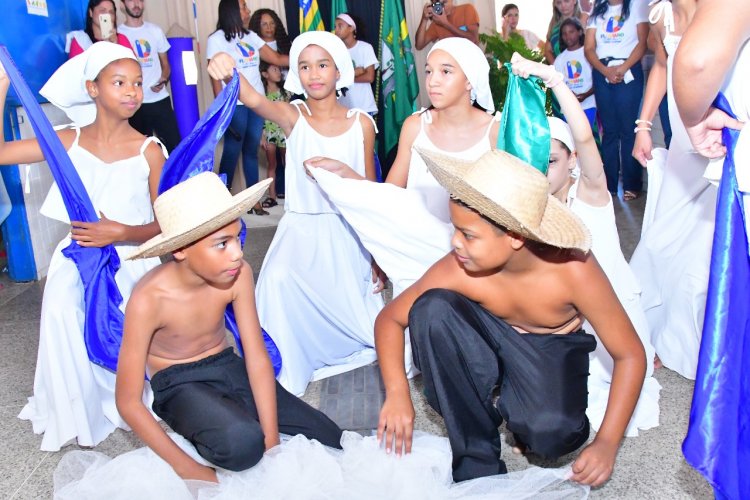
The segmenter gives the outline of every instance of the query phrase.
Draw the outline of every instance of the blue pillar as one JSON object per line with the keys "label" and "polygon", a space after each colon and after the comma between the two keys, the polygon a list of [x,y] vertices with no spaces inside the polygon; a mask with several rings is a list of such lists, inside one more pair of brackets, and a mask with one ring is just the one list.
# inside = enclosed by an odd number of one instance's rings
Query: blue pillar
{"label": "blue pillar", "polygon": [[182,54],[189,51],[194,59],[193,46],[193,39],[189,37],[168,37],[171,48],[168,52],[169,63],[171,68],[170,85],[174,109],[181,137],[186,138],[190,133],[200,117],[198,106],[197,85],[186,85]]}

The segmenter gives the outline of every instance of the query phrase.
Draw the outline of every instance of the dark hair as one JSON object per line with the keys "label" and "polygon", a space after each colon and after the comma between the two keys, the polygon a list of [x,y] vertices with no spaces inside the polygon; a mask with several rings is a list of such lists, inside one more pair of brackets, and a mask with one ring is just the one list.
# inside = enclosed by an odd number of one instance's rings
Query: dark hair
{"label": "dark hair", "polygon": [[[267,80],[263,75],[264,72],[267,72],[270,66],[277,66],[277,65],[270,63],[261,60],[259,67],[259,71],[261,75],[261,79],[264,87],[265,92],[268,93],[268,89]],[[285,97],[288,96],[288,92],[284,89],[284,85],[285,81],[282,73],[282,80],[277,84],[279,87],[281,92]]]}
{"label": "dark hair", "polygon": [[[93,20],[92,11],[100,4],[106,1],[111,3],[116,13],[117,9],[116,8],[115,0],[89,0],[87,7],[86,16],[86,20],[85,31],[93,43],[97,42],[97,40],[94,36],[93,29]],[[112,19],[113,26],[116,26],[116,19]]]}
{"label": "dark hair", "polygon": [[[562,31],[565,26],[570,25],[574,27],[580,34],[579,37],[579,45],[584,46],[585,36],[584,30],[582,24],[579,19],[575,18],[566,18],[560,25],[560,34],[562,34]],[[563,41],[560,35],[560,46],[566,45]],[[568,48],[567,46],[564,48]]]}
{"label": "dark hair", "polygon": [[451,195],[450,201],[477,214],[481,218],[486,222],[491,225],[494,231],[498,234],[502,234],[511,232],[510,230],[495,221],[482,213],[462,200]]}
{"label": "dark hair", "polygon": [[250,32],[243,24],[238,0],[221,0],[218,7],[218,15],[217,30],[223,30],[226,41],[229,41],[236,36],[242,36]]}
{"label": "dark hair", "polygon": [[365,32],[365,24],[364,20],[360,17],[353,14],[349,12],[345,12],[345,14],[349,15],[355,23],[354,31],[353,32],[355,39],[360,40],[366,37]]}
{"label": "dark hair", "polygon": [[505,16],[508,12],[509,11],[513,9],[519,10],[518,6],[516,4],[508,3],[510,4],[505,4],[502,9],[501,14],[503,16]]}
{"label": "dark hair", "polygon": [[263,14],[266,14],[272,17],[276,27],[274,37],[277,43],[277,52],[280,54],[289,54],[291,42],[284,26],[284,25],[278,15],[273,9],[262,8],[253,12],[249,23],[250,29],[260,36],[261,29],[260,25]]}
{"label": "dark hair", "polygon": [[[608,0],[595,0],[595,3],[591,13],[591,18],[602,17],[607,10],[609,6]],[[621,13],[623,20],[626,20],[629,16],[631,0],[623,0]]]}

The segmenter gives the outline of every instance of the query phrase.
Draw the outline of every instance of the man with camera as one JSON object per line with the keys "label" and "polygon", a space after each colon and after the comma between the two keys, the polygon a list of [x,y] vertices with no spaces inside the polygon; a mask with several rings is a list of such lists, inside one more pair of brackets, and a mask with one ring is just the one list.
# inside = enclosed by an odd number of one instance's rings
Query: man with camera
{"label": "man with camera", "polygon": [[454,6],[454,0],[435,0],[426,4],[423,10],[423,14],[415,36],[415,49],[420,50],[431,43],[444,38],[453,37],[462,37],[478,44],[479,18],[477,11],[472,4]]}

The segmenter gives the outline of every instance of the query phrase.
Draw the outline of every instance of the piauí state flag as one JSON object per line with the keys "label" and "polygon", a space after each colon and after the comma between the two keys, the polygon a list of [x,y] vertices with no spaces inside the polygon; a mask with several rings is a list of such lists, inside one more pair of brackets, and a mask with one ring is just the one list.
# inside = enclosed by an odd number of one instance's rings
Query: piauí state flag
{"label": "piau\u00ed state flag", "polygon": [[403,123],[416,109],[416,100],[419,92],[419,88],[414,59],[412,52],[407,25],[400,0],[383,0],[381,14],[381,29],[380,33],[381,43],[380,57],[381,65],[381,84],[383,100],[382,110],[383,116],[383,140],[386,153],[396,146]]}
{"label": "piau\u00ed state flag", "polygon": [[299,19],[300,33],[308,31],[325,30],[324,24],[322,20],[318,6],[317,0],[299,0]]}

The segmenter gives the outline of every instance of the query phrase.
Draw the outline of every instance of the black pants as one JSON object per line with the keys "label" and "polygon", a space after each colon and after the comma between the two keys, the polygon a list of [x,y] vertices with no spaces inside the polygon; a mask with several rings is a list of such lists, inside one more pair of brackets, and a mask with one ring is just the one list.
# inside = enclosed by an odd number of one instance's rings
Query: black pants
{"label": "black pants", "polygon": [[141,133],[147,136],[155,135],[164,145],[170,154],[176,148],[181,139],[180,133],[174,112],[171,103],[170,98],[167,97],[156,102],[150,103],[143,103],[133,116],[129,120],[130,125]]}
{"label": "black pants", "polygon": [[[565,335],[520,334],[504,321],[493,315],[476,303],[459,294],[448,290],[434,289],[423,294],[414,304],[409,314],[409,326],[415,364],[423,373],[425,395],[429,404],[443,416],[453,454],[453,479],[459,481],[506,472],[505,463],[499,459],[500,447],[499,425],[505,418],[507,428],[536,454],[549,458],[561,456],[580,447],[589,437],[589,423],[585,413],[587,402],[588,354],[597,346],[594,337],[581,331]],[[497,407],[493,403],[493,393],[499,391]]]}
{"label": "black pants", "polygon": [[[244,361],[229,348],[220,353],[192,363],[174,365],[156,373],[150,382],[154,393],[153,411],[175,431],[190,441],[201,456],[216,466],[233,471],[245,470],[255,465],[262,457],[265,449],[264,438],[250,386]],[[276,391],[279,432],[291,435],[301,434],[311,439],[316,439],[326,446],[340,448],[341,429],[324,414],[288,392],[276,382]]]}

